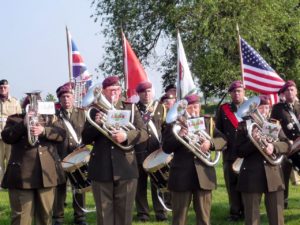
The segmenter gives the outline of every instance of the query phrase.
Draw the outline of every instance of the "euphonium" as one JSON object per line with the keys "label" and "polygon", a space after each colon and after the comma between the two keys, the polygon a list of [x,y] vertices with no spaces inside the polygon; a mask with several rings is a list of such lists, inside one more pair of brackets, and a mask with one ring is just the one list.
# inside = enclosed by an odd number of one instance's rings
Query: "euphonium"
{"label": "euphonium", "polygon": [[[108,110],[114,109],[113,105],[108,101],[102,93],[102,89],[100,88],[96,85],[88,90],[87,94],[85,96],[82,101],[82,106],[88,109],[85,113],[88,121],[92,125],[99,131],[117,145],[117,146],[126,151],[132,151],[130,150],[134,147],[131,145],[126,146],[116,142],[111,136],[113,130],[121,130],[126,131],[135,130],[135,126],[131,123],[125,126],[116,127],[108,126],[106,125],[107,117]],[[101,114],[101,119],[100,124],[96,123],[91,117],[91,111],[94,109]]]}
{"label": "euphonium", "polygon": [[[263,124],[267,123],[267,120],[262,116],[257,107],[259,106],[260,102],[260,97],[256,96],[251,98],[244,104],[242,104],[237,113],[240,117],[249,117],[252,119],[250,123],[249,119],[247,122],[247,129],[248,135],[251,141],[257,148],[264,157],[270,164],[275,165],[279,165],[284,157],[281,155],[279,156],[274,153],[270,155],[266,155],[265,148],[267,147],[268,143],[273,143],[279,140],[268,133],[264,133],[262,127],[263,129]],[[260,137],[258,141],[253,138],[253,132],[257,132],[259,137]]]}
{"label": "euphonium", "polygon": [[31,135],[31,128],[32,126],[36,126],[39,122],[39,118],[40,116],[38,112],[38,100],[40,100],[40,91],[33,91],[35,92],[26,93],[28,97],[29,101],[29,104],[26,109],[26,117],[27,127],[28,141],[31,146],[33,146],[37,144],[38,142],[38,136],[35,136]]}
{"label": "euphonium", "polygon": [[212,152],[210,151],[205,152],[201,151],[201,144],[206,140],[211,140],[211,136],[204,130],[200,130],[193,133],[189,132],[186,136],[183,137],[179,136],[179,132],[182,126],[186,126],[187,112],[186,113],[187,101],[185,100],[181,100],[174,104],[174,105],[169,111],[167,115],[166,122],[171,123],[175,122],[173,126],[172,131],[178,141],[179,141],[187,148],[198,158],[205,164],[208,166],[215,166],[218,162],[220,158],[221,153],[217,150],[213,158]]}

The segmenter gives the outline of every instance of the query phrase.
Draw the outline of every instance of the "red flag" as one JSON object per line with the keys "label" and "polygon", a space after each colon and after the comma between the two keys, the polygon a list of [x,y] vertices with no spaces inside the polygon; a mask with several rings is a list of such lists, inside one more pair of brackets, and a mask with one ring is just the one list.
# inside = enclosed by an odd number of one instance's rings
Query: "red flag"
{"label": "red flag", "polygon": [[127,100],[130,102],[136,102],[138,98],[135,90],[137,85],[142,82],[144,81],[148,81],[149,80],[139,60],[132,49],[130,44],[127,40],[123,32],[122,33],[123,44],[124,58],[124,69],[127,94]]}

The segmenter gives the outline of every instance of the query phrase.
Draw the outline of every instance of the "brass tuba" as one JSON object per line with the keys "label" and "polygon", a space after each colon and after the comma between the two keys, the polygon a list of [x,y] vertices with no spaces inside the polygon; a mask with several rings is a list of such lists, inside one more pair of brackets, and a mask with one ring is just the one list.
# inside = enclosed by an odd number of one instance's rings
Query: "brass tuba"
{"label": "brass tuba", "polygon": [[32,126],[36,126],[39,122],[39,118],[40,116],[38,112],[38,102],[41,98],[40,95],[40,91],[34,91],[32,92],[26,93],[28,97],[29,101],[29,103],[26,108],[26,117],[27,127],[28,141],[31,146],[33,146],[37,144],[38,142],[38,136],[35,136],[31,135],[31,128]]}
{"label": "brass tuba", "polygon": [[[121,126],[117,127],[107,126],[106,122],[107,120],[107,116],[108,110],[114,109],[114,107],[105,97],[102,93],[102,88],[99,87],[99,85],[95,85],[89,89],[87,93],[84,97],[82,101],[82,106],[87,109],[85,113],[87,118],[88,122],[104,135],[113,142],[119,147],[125,151],[130,151],[133,147],[132,145],[128,145],[128,146],[118,143],[111,137],[112,131],[113,130],[121,130],[125,131],[136,130],[135,126],[131,123],[125,126]],[[101,114],[101,120],[100,124],[96,123],[91,117],[91,110],[92,110],[94,109]]]}
{"label": "brass tuba", "polygon": [[214,157],[211,151],[204,152],[200,150],[202,144],[204,140],[211,140],[211,136],[204,130],[200,130],[194,133],[189,132],[189,134],[183,137],[179,136],[179,132],[182,126],[186,126],[185,124],[188,116],[186,110],[188,104],[186,100],[180,100],[174,104],[172,108],[169,110],[166,118],[166,122],[170,124],[174,122],[173,126],[172,131],[178,141],[179,141],[207,166],[214,166],[218,163],[221,154],[219,150],[215,152]]}
{"label": "brass tuba", "polygon": [[[249,119],[246,126],[247,128],[248,135],[251,141],[257,148],[264,157],[270,164],[275,165],[279,165],[283,159],[283,155],[278,156],[274,153],[270,155],[266,155],[265,148],[267,147],[268,143],[272,143],[278,141],[278,137],[275,137],[269,133],[267,133],[263,132],[263,125],[268,122],[261,114],[258,110],[257,106],[258,107],[260,103],[260,97],[256,96],[251,98],[241,105],[237,112],[237,115],[241,118],[249,117],[252,119],[250,123]],[[252,137],[253,132],[258,132],[260,139],[257,141]],[[277,124],[277,129],[281,129],[282,128],[278,125]]]}

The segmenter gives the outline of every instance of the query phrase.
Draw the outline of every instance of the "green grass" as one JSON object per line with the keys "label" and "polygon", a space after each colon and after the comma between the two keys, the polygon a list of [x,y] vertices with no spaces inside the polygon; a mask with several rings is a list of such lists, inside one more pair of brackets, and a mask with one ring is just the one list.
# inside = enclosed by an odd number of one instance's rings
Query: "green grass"
{"label": "green grass", "polygon": [[[222,168],[221,163],[217,166],[218,186],[217,190],[213,191],[213,202],[211,214],[211,225],[226,225],[231,224],[226,221],[229,209],[228,206],[228,201],[223,176]],[[300,225],[300,194],[298,190],[299,187],[290,185],[289,208],[284,212],[285,218],[285,224],[290,225]],[[0,225],[10,225],[10,208],[8,199],[8,195],[6,190],[0,192]],[[67,204],[65,211],[65,224],[71,225],[73,221],[73,213],[71,201],[71,193],[68,193]],[[171,223],[171,213],[168,214],[169,222],[156,222],[154,214],[152,209],[150,222],[146,223],[140,223],[136,221],[134,216],[134,225],[142,224],[147,225],[163,225]],[[195,225],[195,214],[191,205],[189,212],[187,225]],[[261,206],[261,214],[262,224],[268,224],[267,219],[265,208],[263,204]],[[96,224],[95,212],[87,214],[87,219],[89,224],[92,225]],[[87,193],[87,206],[92,209],[94,206],[93,198],[91,193]],[[236,225],[242,225],[243,221],[238,223],[233,223]],[[148,196],[150,199],[150,192],[148,192]],[[135,212],[132,213],[135,215]]]}

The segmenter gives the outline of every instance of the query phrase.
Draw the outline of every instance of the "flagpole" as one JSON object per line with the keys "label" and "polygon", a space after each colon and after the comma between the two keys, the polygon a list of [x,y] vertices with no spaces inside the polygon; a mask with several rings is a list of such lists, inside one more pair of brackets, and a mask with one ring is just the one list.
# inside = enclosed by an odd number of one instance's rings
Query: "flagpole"
{"label": "flagpole", "polygon": [[182,95],[181,90],[180,75],[180,60],[178,51],[179,47],[179,40],[180,34],[178,28],[177,31],[177,100],[181,100],[181,96],[182,98],[181,93]]}
{"label": "flagpole", "polygon": [[243,86],[245,87],[243,72],[244,71],[243,64],[242,54],[241,47],[241,41],[240,36],[238,23],[237,22],[236,27],[238,38],[238,45],[239,49],[240,61],[241,73]]}
{"label": "flagpole", "polygon": [[71,59],[70,48],[71,50],[70,45],[70,39],[68,29],[66,25],[66,32],[67,44],[68,60],[68,65],[69,75],[69,79],[70,83],[72,81],[72,77],[71,64]]}
{"label": "flagpole", "polygon": [[127,60],[125,59],[126,55],[127,48],[126,50],[125,36],[122,27],[121,29],[121,36],[123,51],[123,67],[124,79],[125,83],[124,81],[125,95],[126,99],[128,99],[127,88],[128,90],[128,72],[126,62]]}

